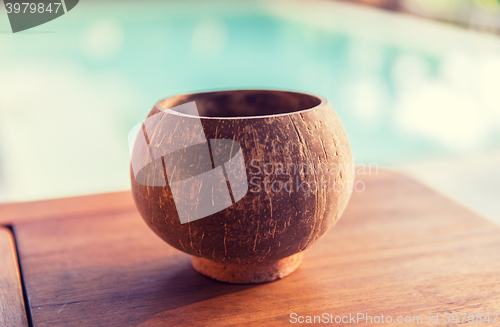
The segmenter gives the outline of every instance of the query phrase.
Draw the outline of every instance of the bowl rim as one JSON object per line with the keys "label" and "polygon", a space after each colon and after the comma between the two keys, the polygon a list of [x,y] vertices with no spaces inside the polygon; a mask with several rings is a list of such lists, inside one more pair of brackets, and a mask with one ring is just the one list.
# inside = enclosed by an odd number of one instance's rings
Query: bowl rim
{"label": "bowl rim", "polygon": [[[203,119],[232,120],[237,119],[241,120],[246,119],[256,119],[271,118],[283,116],[287,116],[295,114],[299,114],[314,110],[317,110],[328,105],[328,101],[322,96],[315,94],[291,90],[275,89],[263,89],[229,89],[184,93],[166,97],[157,101],[154,106],[157,110],[168,113],[186,117]],[[221,117],[217,116],[205,116],[201,115],[197,116],[178,112],[170,108],[166,108],[160,105],[160,103],[168,99],[187,96],[197,94],[201,94],[221,92],[236,92],[239,91],[268,91],[277,92],[294,93],[314,97],[320,100],[319,104],[310,108],[295,111],[286,113],[252,116]],[[179,103],[175,106],[181,105]]]}

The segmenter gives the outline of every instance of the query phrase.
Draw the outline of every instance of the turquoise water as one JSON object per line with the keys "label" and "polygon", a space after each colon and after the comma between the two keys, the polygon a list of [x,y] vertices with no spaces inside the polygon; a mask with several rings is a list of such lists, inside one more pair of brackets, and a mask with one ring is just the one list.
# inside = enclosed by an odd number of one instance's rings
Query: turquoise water
{"label": "turquoise water", "polygon": [[[462,75],[453,77],[454,67],[464,68],[465,74],[487,71],[477,79],[489,85],[499,81],[487,74],[498,67],[498,44],[487,36],[477,36],[425,21],[412,21],[407,38],[398,36],[397,30],[409,27],[398,17],[364,9],[330,3],[325,7],[309,6],[306,14],[301,4],[289,3],[286,8],[259,2],[218,3],[214,2],[81,2],[76,8],[59,19],[25,32],[10,34],[4,11],[0,11],[0,157],[1,185],[5,199],[23,200],[124,189],[128,187],[127,132],[142,119],[158,99],[180,93],[222,89],[261,88],[294,90],[319,94],[329,99],[344,124],[357,162],[393,165],[477,149],[485,150],[498,148],[500,136],[497,132],[500,102],[494,94],[475,92]],[[488,67],[478,66],[477,56],[492,58]],[[468,102],[485,104],[467,111]],[[472,131],[465,132],[463,127],[472,125]],[[318,19],[308,19],[316,11]]]}

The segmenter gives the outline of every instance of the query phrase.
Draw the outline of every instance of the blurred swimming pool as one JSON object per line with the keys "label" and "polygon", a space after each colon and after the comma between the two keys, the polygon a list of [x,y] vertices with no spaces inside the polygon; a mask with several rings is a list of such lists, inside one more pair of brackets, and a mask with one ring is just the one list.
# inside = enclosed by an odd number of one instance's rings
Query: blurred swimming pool
{"label": "blurred swimming pool", "polygon": [[128,130],[143,118],[158,99],[180,93],[219,89],[264,88],[296,90],[323,95],[331,102],[344,123],[357,162],[393,166],[412,164],[430,159],[486,153],[500,149],[500,40],[494,36],[479,34],[438,23],[349,5],[329,2],[197,1],[171,2],[105,2],[82,1],[74,10],[58,19],[28,31],[12,34],[2,8],[0,17],[0,201],[21,201],[125,189],[129,188],[127,137]]}

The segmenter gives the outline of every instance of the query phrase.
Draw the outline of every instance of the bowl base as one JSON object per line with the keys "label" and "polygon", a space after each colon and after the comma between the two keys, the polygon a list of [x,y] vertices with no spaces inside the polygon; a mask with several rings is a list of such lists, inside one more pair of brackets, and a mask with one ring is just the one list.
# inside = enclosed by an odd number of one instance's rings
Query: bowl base
{"label": "bowl base", "polygon": [[237,284],[253,284],[269,282],[286,277],[298,268],[302,261],[303,254],[300,252],[293,255],[276,261],[259,263],[243,264],[217,262],[209,259],[192,256],[192,265],[196,271],[203,275],[219,281]]}

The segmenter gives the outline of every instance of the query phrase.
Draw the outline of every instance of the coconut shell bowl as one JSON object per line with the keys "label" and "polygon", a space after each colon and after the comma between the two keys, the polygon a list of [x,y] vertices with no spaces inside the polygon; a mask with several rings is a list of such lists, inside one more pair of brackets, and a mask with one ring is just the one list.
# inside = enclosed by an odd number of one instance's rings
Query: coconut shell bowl
{"label": "coconut shell bowl", "polygon": [[189,94],[170,97],[159,101],[152,109],[135,136],[131,158],[132,193],[139,212],[149,227],[168,244],[192,256],[192,264],[195,270],[204,275],[220,281],[232,283],[260,283],[273,281],[289,275],[301,264],[303,251],[334,226],[342,214],[349,200],[354,180],[354,168],[350,146],[344,129],[332,106],[323,97],[302,93],[266,90],[237,90]]}

